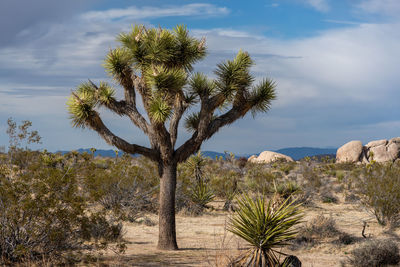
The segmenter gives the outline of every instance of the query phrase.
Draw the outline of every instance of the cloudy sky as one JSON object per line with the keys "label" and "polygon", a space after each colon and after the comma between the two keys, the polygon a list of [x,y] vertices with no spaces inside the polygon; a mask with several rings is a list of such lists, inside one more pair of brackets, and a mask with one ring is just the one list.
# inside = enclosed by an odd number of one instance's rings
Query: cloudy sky
{"label": "cloudy sky", "polygon": [[[196,65],[195,69],[211,75],[216,64],[224,60],[232,58],[239,49],[247,50],[256,62],[253,71],[256,78],[269,77],[276,81],[278,98],[273,104],[270,112],[259,115],[254,119],[249,115],[229,127],[224,129],[203,145],[202,150],[227,151],[246,153],[290,147],[310,146],[315,147],[336,147],[355,139],[365,142],[376,139],[391,138],[400,135],[400,0],[303,0],[203,1],[181,0],[175,1],[149,0],[145,1],[125,0],[73,0],[65,1],[43,0],[0,0],[0,145],[9,145],[6,133],[6,118],[13,117],[16,121],[31,120],[43,138],[42,146],[51,151],[92,147],[110,149],[92,130],[72,129],[65,106],[66,99],[75,86],[89,78],[95,81],[110,80],[101,65],[108,50],[116,46],[115,37],[120,31],[128,31],[133,24],[171,28],[178,24],[186,24],[193,36],[206,37],[209,57]],[[127,120],[116,117],[111,113],[102,112],[104,119],[109,127],[129,141],[144,145],[148,143],[146,137]],[[189,135],[182,131],[181,142]]]}

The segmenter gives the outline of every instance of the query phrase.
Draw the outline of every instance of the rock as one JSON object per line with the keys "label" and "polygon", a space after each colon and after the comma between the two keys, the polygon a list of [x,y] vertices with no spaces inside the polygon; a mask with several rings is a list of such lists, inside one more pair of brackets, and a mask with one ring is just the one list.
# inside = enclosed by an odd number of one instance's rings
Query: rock
{"label": "rock", "polygon": [[257,158],[257,156],[255,155],[253,155],[249,157],[248,160],[248,161],[253,162],[252,160]]}
{"label": "rock", "polygon": [[388,145],[381,145],[373,147],[370,148],[368,154],[369,161],[373,160],[376,162],[383,162],[392,161],[392,162],[398,158],[399,154],[399,148],[397,144],[396,143],[392,143]]}
{"label": "rock", "polygon": [[389,146],[391,143],[395,143],[400,145],[400,137],[396,137],[389,140]]}
{"label": "rock", "polygon": [[336,161],[337,163],[348,162],[354,163],[360,161],[363,150],[363,146],[361,141],[351,141],[340,147],[337,151],[336,157]]}
{"label": "rock", "polygon": [[280,266],[291,267],[301,267],[302,265],[301,261],[295,256],[294,255],[290,255],[286,257]]}
{"label": "rock", "polygon": [[389,142],[385,139],[380,140],[372,141],[366,144],[365,147],[368,148],[376,147],[377,146],[385,145]]}
{"label": "rock", "polygon": [[389,155],[392,159],[393,161],[399,158],[400,152],[400,143],[389,143],[387,146],[387,151]]}
{"label": "rock", "polygon": [[258,157],[252,158],[253,156],[249,158],[250,163],[251,162],[262,163],[270,163],[280,159],[283,159],[289,162],[294,161],[291,157],[285,155],[280,153],[269,151],[263,151]]}
{"label": "rock", "polygon": [[375,146],[370,148],[368,152],[368,157],[369,161],[373,160],[377,162],[384,162],[388,160],[389,160],[386,149],[386,146],[384,145],[378,145],[380,146]]}

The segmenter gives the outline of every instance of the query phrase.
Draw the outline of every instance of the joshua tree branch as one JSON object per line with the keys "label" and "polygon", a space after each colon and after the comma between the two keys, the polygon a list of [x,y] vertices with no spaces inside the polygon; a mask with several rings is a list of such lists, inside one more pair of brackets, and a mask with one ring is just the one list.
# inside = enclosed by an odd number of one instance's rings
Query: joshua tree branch
{"label": "joshua tree branch", "polygon": [[94,130],[109,144],[114,146],[123,151],[131,154],[135,154],[137,153],[147,157],[155,161],[159,161],[160,155],[156,150],[133,144],[127,142],[121,138],[112,133],[104,124],[99,115],[96,111],[93,111],[93,115],[86,120],[87,125]]}
{"label": "joshua tree branch", "polygon": [[[188,140],[176,150],[175,155],[177,162],[182,162],[186,160],[191,155],[199,150],[204,140],[211,138],[211,136],[217,132],[220,128],[224,126],[232,123],[238,119],[244,116],[248,110],[252,107],[247,102],[241,106],[234,106],[228,111],[224,114],[211,121],[211,117],[205,131],[204,129],[204,134],[200,135],[198,131],[194,132],[191,138]],[[200,124],[198,128],[200,130]]]}
{"label": "joshua tree branch", "polygon": [[176,100],[174,107],[174,112],[172,117],[170,123],[169,131],[171,136],[171,141],[172,147],[174,147],[177,139],[178,131],[178,126],[181,118],[189,105],[183,101],[183,100],[178,97]]}
{"label": "joshua tree branch", "polygon": [[[133,84],[126,80],[126,81],[122,82],[124,88],[125,94],[125,101],[118,101],[114,99],[109,99],[108,103],[102,104],[115,113],[121,116],[124,115],[128,116],[132,122],[146,134],[147,134],[149,130],[149,126],[147,122],[143,116],[139,112],[136,107],[135,94]],[[97,91],[99,89],[90,79],[89,81]]]}

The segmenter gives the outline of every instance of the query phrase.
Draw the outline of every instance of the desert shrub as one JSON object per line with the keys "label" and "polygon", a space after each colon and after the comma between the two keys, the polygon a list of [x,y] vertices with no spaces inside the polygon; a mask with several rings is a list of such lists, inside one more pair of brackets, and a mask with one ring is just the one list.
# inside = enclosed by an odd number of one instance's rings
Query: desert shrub
{"label": "desert shrub", "polygon": [[313,236],[320,238],[331,237],[333,237],[339,234],[340,232],[337,228],[335,220],[331,217],[323,216],[325,215],[320,214],[309,222],[306,226],[306,231],[310,232]]}
{"label": "desert shrub", "polygon": [[336,196],[332,194],[333,193],[329,191],[325,191],[320,194],[320,197],[323,203],[338,203],[338,200]]}
{"label": "desert shrub", "polygon": [[336,163],[335,166],[336,164],[336,169],[339,170],[347,171],[351,171],[357,168],[358,167],[354,164],[356,163],[347,162],[343,162],[341,163]]}
{"label": "desert shrub", "polygon": [[144,168],[154,169],[154,166],[139,166],[132,164],[132,159],[128,154],[115,160],[110,160],[103,163],[108,165],[107,169],[98,166],[98,162],[92,161],[85,163],[81,168],[84,181],[84,186],[87,190],[92,200],[102,205],[105,209],[110,210],[119,218],[123,220],[127,220],[132,222],[141,217],[143,212],[155,212],[157,209],[157,199],[153,196],[157,193],[158,187],[158,181],[153,177],[157,174],[148,174],[149,171]]}
{"label": "desert shrub", "polygon": [[248,160],[246,157],[240,157],[240,158],[236,160],[236,162],[239,168],[242,169],[246,167]]}
{"label": "desert shrub", "polygon": [[332,241],[336,244],[341,245],[349,245],[355,243],[357,240],[357,238],[347,233],[340,233],[337,240]]}
{"label": "desert shrub", "polygon": [[228,211],[234,209],[233,204],[233,200],[237,194],[243,190],[243,187],[241,179],[241,173],[236,170],[232,169],[228,169],[218,168],[213,170],[209,172],[210,178],[211,178],[209,182],[210,186],[216,197],[220,198],[225,201],[223,209]]}
{"label": "desert shrub", "polygon": [[363,170],[357,181],[357,189],[361,196],[363,204],[370,208],[377,220],[379,224],[384,225],[382,226],[388,225],[395,228],[399,222],[400,216],[400,168],[393,164],[382,164],[374,163],[366,166]]}
{"label": "desert shrub", "polygon": [[335,174],[336,177],[339,182],[342,182],[343,181],[345,177],[345,173],[342,171],[337,171]]}
{"label": "desert shrub", "polygon": [[321,177],[320,176],[316,169],[313,168],[308,166],[304,166],[303,173],[302,173],[305,180],[307,186],[312,188],[319,189],[322,185]]}
{"label": "desert shrub", "polygon": [[292,249],[296,249],[299,247],[304,245],[309,246],[313,246],[318,243],[321,239],[326,238],[338,236],[342,233],[337,229],[335,220],[333,218],[324,216],[325,215],[320,214],[307,223],[306,225],[301,227],[297,236],[292,242]]}
{"label": "desert shrub", "polygon": [[296,164],[295,162],[285,162],[287,163],[283,163],[279,166],[279,170],[283,172],[286,176],[287,175],[295,168]]}
{"label": "desert shrub", "polygon": [[96,248],[101,244],[120,240],[122,232],[121,225],[117,222],[109,221],[102,212],[89,212],[89,205],[78,185],[76,169],[70,166],[63,169],[48,166],[47,162],[42,161],[41,157],[37,157],[35,161],[31,161],[26,169],[4,167],[0,168],[0,263],[12,263],[26,260],[30,261],[50,257],[63,261],[63,255],[91,247]]}
{"label": "desert shrub", "polygon": [[360,199],[360,197],[353,193],[349,192],[348,191],[345,195],[345,202],[349,203],[353,203],[359,201]]}
{"label": "desert shrub", "polygon": [[396,243],[391,240],[373,240],[365,242],[362,246],[351,251],[350,256],[348,263],[353,266],[357,266],[361,267],[368,266],[378,266],[397,265],[400,261],[400,256],[398,247]]}
{"label": "desert shrub", "polygon": [[246,174],[245,177],[245,185],[246,191],[248,190],[254,193],[258,193],[265,194],[273,190],[273,183],[276,178],[276,176],[266,169],[264,167],[262,164],[254,164],[248,169]]}

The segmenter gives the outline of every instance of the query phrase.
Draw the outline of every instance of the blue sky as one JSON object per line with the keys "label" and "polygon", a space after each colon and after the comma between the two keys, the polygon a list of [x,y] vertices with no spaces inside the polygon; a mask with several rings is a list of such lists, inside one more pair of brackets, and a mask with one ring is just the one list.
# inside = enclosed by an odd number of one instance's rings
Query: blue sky
{"label": "blue sky", "polygon": [[[220,151],[228,150],[237,153],[249,153],[288,147],[310,146],[317,147],[337,147],[351,140],[369,141],[400,136],[400,77],[399,73],[400,51],[400,0],[315,0],[213,1],[133,1],[75,0],[65,1],[43,0],[1,0],[0,5],[0,129],[0,145],[8,145],[6,130],[6,119],[11,116],[17,121],[29,119],[44,138],[42,146],[52,151],[85,147],[111,148],[91,130],[72,129],[64,103],[72,88],[89,78],[95,81],[106,80],[111,81],[101,66],[109,47],[116,47],[115,36],[122,31],[128,31],[134,23],[171,28],[178,24],[186,24],[195,37],[205,37],[209,56],[194,68],[211,75],[216,64],[231,57],[240,49],[248,51],[255,61],[253,72],[257,78],[270,77],[276,81],[278,98],[273,104],[270,112],[258,115],[254,120],[250,115],[221,131],[203,145],[202,149]],[[132,143],[148,144],[146,137],[127,120],[118,118],[105,111],[101,111],[107,126]],[[180,143],[189,135],[181,129]]]}

